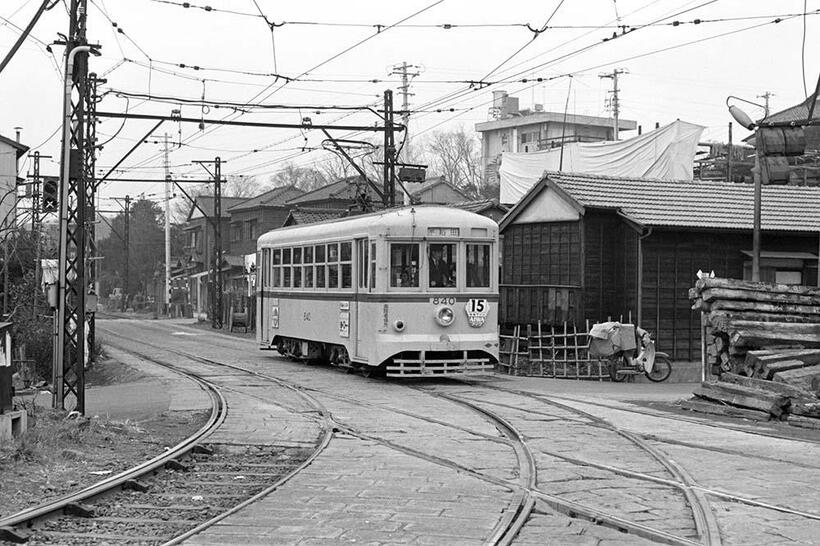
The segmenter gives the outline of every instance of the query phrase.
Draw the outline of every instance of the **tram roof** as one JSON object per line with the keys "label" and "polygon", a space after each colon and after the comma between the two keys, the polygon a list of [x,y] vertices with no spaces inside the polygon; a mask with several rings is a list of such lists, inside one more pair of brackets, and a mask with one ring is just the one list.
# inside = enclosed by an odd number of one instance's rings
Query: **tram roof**
{"label": "tram roof", "polygon": [[426,205],[416,205],[355,216],[331,220],[312,224],[291,226],[276,229],[259,236],[258,246],[327,239],[376,233],[401,237],[415,234],[419,238],[427,237],[428,229],[432,227],[449,228],[464,228],[468,227],[487,228],[488,237],[495,237],[498,232],[498,225],[490,218],[464,210],[444,206]]}

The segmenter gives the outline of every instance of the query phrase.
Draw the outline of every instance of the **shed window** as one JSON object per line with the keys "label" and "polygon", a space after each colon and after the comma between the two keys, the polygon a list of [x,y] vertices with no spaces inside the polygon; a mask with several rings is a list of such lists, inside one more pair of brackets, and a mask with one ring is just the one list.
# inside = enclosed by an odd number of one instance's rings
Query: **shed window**
{"label": "shed window", "polygon": [[391,287],[419,287],[419,282],[418,268],[419,266],[419,245],[415,243],[395,243],[390,245],[390,271]]}

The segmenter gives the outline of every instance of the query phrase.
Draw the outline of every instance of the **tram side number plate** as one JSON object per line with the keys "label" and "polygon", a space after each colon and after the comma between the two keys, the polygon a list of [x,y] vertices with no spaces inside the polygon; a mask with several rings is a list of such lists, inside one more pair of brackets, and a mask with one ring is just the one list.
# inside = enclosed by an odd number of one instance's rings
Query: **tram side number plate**
{"label": "tram side number plate", "polygon": [[436,297],[430,298],[430,303],[434,305],[447,305],[454,306],[456,303],[456,297],[442,296],[440,297]]}

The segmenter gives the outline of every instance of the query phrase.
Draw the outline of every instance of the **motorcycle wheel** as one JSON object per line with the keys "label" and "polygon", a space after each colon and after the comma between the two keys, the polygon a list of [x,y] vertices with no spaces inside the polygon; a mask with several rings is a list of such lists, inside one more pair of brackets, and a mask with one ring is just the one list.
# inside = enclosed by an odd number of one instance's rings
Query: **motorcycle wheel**
{"label": "motorcycle wheel", "polygon": [[652,371],[645,374],[648,379],[653,382],[661,382],[666,380],[671,374],[672,369],[671,362],[666,356],[657,356],[656,357]]}
{"label": "motorcycle wheel", "polygon": [[612,382],[623,382],[627,376],[623,374],[618,374],[617,371],[622,368],[623,360],[621,356],[620,358],[612,359],[608,360],[607,364],[610,377]]}

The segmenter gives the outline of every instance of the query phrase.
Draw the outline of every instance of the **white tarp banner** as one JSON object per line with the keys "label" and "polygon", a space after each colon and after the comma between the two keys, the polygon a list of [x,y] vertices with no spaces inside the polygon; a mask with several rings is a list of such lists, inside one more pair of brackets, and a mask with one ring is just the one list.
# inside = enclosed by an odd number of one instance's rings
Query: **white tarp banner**
{"label": "white tarp banner", "polygon": [[594,143],[572,143],[564,146],[562,162],[560,148],[530,153],[516,153],[506,152],[502,154],[500,169],[500,201],[505,204],[516,204],[540,178],[545,171],[557,171],[627,177],[653,178],[667,180],[692,180],[694,159],[698,142],[705,127],[679,120],[655,130],[623,141]]}

